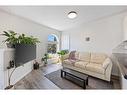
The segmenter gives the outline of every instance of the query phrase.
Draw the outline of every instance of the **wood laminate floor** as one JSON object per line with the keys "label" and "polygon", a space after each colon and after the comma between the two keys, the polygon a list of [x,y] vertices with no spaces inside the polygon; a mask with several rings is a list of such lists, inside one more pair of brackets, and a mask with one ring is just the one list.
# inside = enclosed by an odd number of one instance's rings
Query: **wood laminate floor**
{"label": "wood laminate floor", "polygon": [[40,67],[40,69],[36,70],[34,70],[27,75],[25,77],[15,84],[15,89],[61,89],[58,87],[44,76],[45,75],[52,72],[57,70],[63,67],[61,67],[61,64],[48,64],[48,65],[44,67]]}
{"label": "wood laminate floor", "polygon": [[[36,70],[34,70],[27,75],[25,77],[15,84],[15,89],[60,89],[59,87],[55,85],[55,84],[45,77],[45,75],[58,70],[62,68],[61,64],[49,64],[45,67],[40,67],[40,69]],[[114,80],[114,79],[112,80],[114,84],[114,89],[118,89],[120,88],[120,84],[119,80]]]}

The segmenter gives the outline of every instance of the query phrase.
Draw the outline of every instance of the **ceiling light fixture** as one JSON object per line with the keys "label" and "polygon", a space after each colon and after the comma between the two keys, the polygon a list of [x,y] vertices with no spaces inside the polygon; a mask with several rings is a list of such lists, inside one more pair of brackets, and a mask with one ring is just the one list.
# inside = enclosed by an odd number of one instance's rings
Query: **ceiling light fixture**
{"label": "ceiling light fixture", "polygon": [[77,17],[77,13],[74,11],[72,11],[68,13],[68,18],[73,19]]}

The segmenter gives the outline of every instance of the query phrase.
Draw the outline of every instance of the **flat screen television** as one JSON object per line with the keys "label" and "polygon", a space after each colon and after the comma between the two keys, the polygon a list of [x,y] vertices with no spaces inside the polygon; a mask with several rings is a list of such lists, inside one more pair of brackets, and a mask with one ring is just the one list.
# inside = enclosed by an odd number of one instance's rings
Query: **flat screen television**
{"label": "flat screen television", "polygon": [[16,44],[15,47],[15,66],[17,67],[22,65],[32,60],[36,59],[36,45],[22,44]]}

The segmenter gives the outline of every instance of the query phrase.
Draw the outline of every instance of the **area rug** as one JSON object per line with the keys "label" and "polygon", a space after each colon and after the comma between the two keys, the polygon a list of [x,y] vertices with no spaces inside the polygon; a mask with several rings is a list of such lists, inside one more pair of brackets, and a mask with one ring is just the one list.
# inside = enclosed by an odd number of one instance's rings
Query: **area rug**
{"label": "area rug", "polygon": [[[56,71],[55,71],[49,74],[45,75],[46,79],[47,78],[60,88],[63,89],[84,89],[82,88],[83,82],[76,79],[71,78],[73,77],[68,76],[67,79],[61,78],[60,73],[62,71],[58,70]],[[86,86],[86,89],[113,89],[113,82],[112,84],[106,81],[103,81],[103,80],[92,77],[89,77],[88,84],[88,86]],[[67,80],[68,79],[70,79],[68,80]]]}

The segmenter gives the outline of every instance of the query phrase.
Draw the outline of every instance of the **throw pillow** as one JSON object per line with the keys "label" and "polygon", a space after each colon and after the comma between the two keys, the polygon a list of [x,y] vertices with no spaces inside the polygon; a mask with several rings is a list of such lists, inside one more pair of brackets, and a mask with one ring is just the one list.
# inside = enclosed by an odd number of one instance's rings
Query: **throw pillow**
{"label": "throw pillow", "polygon": [[76,60],[75,55],[76,51],[71,51],[69,55],[69,59],[74,60]]}

